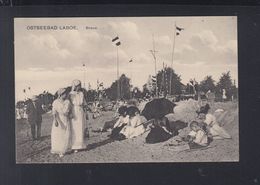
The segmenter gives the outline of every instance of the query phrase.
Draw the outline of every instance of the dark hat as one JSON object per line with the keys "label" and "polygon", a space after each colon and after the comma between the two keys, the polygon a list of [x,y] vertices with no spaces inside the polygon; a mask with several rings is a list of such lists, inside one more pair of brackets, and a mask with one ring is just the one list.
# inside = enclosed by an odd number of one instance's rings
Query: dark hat
{"label": "dark hat", "polygon": [[119,107],[118,111],[119,115],[124,115],[127,111],[127,107],[126,106],[123,106]]}
{"label": "dark hat", "polygon": [[136,113],[140,113],[140,110],[135,106],[131,106],[127,108],[127,114],[131,117],[135,116]]}

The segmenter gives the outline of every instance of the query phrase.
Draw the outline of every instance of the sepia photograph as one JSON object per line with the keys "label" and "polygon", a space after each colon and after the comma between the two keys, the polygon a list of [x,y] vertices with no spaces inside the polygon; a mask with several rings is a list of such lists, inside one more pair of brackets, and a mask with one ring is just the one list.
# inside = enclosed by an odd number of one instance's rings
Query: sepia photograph
{"label": "sepia photograph", "polygon": [[239,162],[239,148],[238,53],[237,16],[153,16],[151,17],[73,17],[61,18],[57,17],[39,18],[14,18],[14,54],[15,76],[15,129],[16,163],[154,163],[201,162]]}

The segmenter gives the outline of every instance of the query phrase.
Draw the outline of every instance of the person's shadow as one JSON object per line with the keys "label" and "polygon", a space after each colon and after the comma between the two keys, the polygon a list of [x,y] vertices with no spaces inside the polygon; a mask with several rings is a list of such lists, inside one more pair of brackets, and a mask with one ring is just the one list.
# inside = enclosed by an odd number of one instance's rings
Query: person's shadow
{"label": "person's shadow", "polygon": [[107,139],[96,143],[94,143],[87,145],[86,149],[85,150],[85,151],[89,151],[105,145],[113,142],[117,140],[115,140],[110,138]]}

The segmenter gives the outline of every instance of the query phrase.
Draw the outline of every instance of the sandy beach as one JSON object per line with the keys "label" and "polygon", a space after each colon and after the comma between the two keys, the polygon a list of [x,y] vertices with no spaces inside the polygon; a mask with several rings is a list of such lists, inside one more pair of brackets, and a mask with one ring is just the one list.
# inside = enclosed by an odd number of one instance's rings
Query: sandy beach
{"label": "sandy beach", "polygon": [[219,108],[227,111],[227,113],[222,119],[222,124],[232,137],[232,139],[220,140],[213,141],[207,149],[190,151],[176,151],[172,144],[174,141],[174,137],[165,142],[154,144],[146,144],[145,141],[148,132],[138,137],[121,141],[112,141],[107,137],[111,132],[93,132],[104,125],[105,121],[111,120],[114,114],[112,111],[103,112],[103,116],[93,119],[90,113],[88,124],[90,129],[90,138],[86,138],[87,147],[86,150],[75,153],[71,153],[66,155],[62,158],[50,153],[51,141],[51,136],[52,116],[50,112],[43,115],[42,132],[42,139],[37,141],[32,141],[30,138],[30,132],[29,125],[24,121],[16,121],[16,162],[19,163],[115,163],[127,163],[131,162],[135,163],[150,162],[204,162],[239,161],[239,133],[238,108],[238,104],[234,102],[229,102],[225,103],[216,103],[212,108],[213,111]]}

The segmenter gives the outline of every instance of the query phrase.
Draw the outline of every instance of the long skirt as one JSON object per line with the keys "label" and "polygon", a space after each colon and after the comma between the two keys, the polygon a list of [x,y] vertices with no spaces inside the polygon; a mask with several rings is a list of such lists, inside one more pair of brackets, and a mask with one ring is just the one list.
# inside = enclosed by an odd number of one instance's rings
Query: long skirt
{"label": "long skirt", "polygon": [[71,132],[70,124],[68,124],[66,129],[61,127],[59,124],[57,128],[53,122],[53,124],[51,134],[51,153],[60,154],[64,154],[69,151],[71,147],[70,136],[70,130]]}
{"label": "long skirt", "polygon": [[71,121],[71,127],[72,133],[71,131],[72,137],[72,148],[73,150],[84,149],[86,148],[86,146],[84,138],[84,133],[86,125],[86,118],[85,114],[83,110],[80,106],[74,106],[73,110],[74,116]]}
{"label": "long skirt", "polygon": [[136,137],[144,133],[145,131],[145,127],[144,129],[143,125],[140,125],[136,127],[128,126],[123,127],[123,129],[119,132],[122,134],[127,138],[131,138]]}

